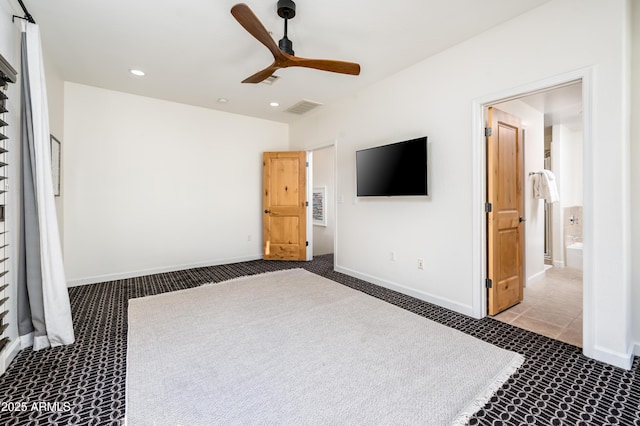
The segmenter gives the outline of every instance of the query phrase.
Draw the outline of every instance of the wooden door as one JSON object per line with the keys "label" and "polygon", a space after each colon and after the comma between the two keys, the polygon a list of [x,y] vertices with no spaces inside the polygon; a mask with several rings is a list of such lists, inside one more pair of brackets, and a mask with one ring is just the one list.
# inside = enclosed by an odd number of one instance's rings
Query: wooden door
{"label": "wooden door", "polygon": [[306,151],[297,152],[264,152],[263,157],[263,259],[268,260],[306,260],[306,214],[307,210],[306,201]]}
{"label": "wooden door", "polygon": [[489,204],[487,221],[488,279],[488,307],[489,315],[494,315],[522,301],[524,285],[524,240],[523,151],[524,149],[521,119],[494,108],[488,108],[488,122],[491,130],[487,140],[487,200]]}

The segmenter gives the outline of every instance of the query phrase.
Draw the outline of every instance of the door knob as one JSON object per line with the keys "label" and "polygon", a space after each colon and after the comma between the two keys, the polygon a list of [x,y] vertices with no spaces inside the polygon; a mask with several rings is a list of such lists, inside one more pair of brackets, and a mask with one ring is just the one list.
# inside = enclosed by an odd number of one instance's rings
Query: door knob
{"label": "door knob", "polygon": [[523,217],[519,217],[519,222],[524,222],[527,220]]}
{"label": "door knob", "polygon": [[270,210],[265,209],[264,212],[265,214],[269,214],[270,212]]}

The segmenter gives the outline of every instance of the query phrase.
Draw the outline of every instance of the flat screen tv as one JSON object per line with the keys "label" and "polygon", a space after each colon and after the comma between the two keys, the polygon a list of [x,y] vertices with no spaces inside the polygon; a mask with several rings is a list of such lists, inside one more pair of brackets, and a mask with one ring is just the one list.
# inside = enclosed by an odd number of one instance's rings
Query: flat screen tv
{"label": "flat screen tv", "polygon": [[377,147],[356,151],[357,197],[378,196],[428,196],[427,183],[427,137],[419,138]]}

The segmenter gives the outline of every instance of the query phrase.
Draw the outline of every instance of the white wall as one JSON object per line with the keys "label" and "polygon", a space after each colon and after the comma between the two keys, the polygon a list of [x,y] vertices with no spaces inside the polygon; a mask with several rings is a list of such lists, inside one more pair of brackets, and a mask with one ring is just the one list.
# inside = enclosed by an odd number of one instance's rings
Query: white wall
{"label": "white wall", "polygon": [[333,253],[334,249],[335,215],[334,213],[335,209],[334,203],[335,195],[334,187],[335,183],[335,151],[333,146],[313,151],[313,187],[326,187],[326,207],[327,226],[313,225],[313,255],[319,255]]}
{"label": "white wall", "polygon": [[[632,102],[631,123],[631,166],[632,176],[631,181],[632,199],[631,216],[633,224],[631,243],[633,256],[631,260],[632,270],[632,288],[631,309],[633,316],[632,321],[634,325],[633,336],[635,342],[635,354],[640,357],[640,213],[640,96],[640,79],[632,77],[632,87],[631,98]],[[632,2],[632,19],[633,24],[632,41],[632,63],[631,76],[640,76],[640,2]]]}
{"label": "white wall", "polygon": [[564,126],[559,127],[564,127],[559,144],[561,162],[557,179],[559,180],[559,192],[561,195],[560,204],[563,206],[583,206],[583,135],[581,129],[574,129]]}
{"label": "white wall", "polygon": [[[17,240],[18,236],[17,227],[18,207],[21,201],[19,196],[20,156],[20,85],[18,76],[18,83],[9,85],[7,107],[9,111],[6,115],[6,121],[11,124],[3,129],[3,134],[9,136],[9,140],[4,141],[10,153],[5,154],[9,164],[8,169],[10,188],[5,197],[7,203],[6,210],[6,227],[11,230],[7,235],[9,246],[4,253],[9,257],[8,264],[9,273],[4,278],[6,283],[15,283],[17,274],[17,254],[18,247]],[[20,73],[20,39],[21,35],[19,21],[13,24],[11,17],[19,12],[13,2],[3,1],[0,5],[0,54]],[[8,306],[9,312],[5,320],[10,324],[5,335],[11,339],[8,347],[0,354],[0,374],[3,374],[5,370],[19,349],[17,321],[16,285],[10,285],[3,296],[9,297]]]}
{"label": "white wall", "polygon": [[532,284],[544,278],[544,200],[533,198],[532,179],[529,172],[538,172],[544,169],[544,113],[535,109],[521,100],[514,100],[496,105],[499,109],[521,118],[525,130],[524,145],[524,188],[525,210],[523,214],[526,219],[525,228],[525,267],[526,285]]}
{"label": "white wall", "polygon": [[261,258],[262,218],[262,151],[288,149],[288,125],[66,82],[65,86],[64,145],[64,254],[67,278],[71,285],[95,282],[162,271]]}
{"label": "white wall", "polygon": [[565,228],[570,226],[565,208],[576,206],[583,206],[584,183],[583,178],[584,174],[583,165],[583,131],[564,125],[555,125],[552,129],[552,167],[556,180],[559,197],[559,202],[554,203],[552,210],[553,214],[553,265],[558,266],[566,266],[565,257],[565,247],[569,244],[565,240]]}
{"label": "white wall", "polygon": [[[585,184],[590,197],[584,201],[591,212],[588,225],[592,244],[585,249],[585,280],[591,293],[586,299],[585,354],[623,367],[629,364],[631,317],[628,299],[631,284],[628,270],[630,251],[626,243],[630,230],[628,209],[629,201],[628,134],[625,130],[628,109],[624,101],[629,89],[627,80],[622,79],[628,58],[625,35],[628,1],[555,0],[430,58],[370,87],[332,107],[326,107],[291,125],[292,145],[311,146],[318,140],[337,139],[337,193],[346,201],[337,208],[337,269],[471,315],[478,302],[473,298],[481,289],[481,277],[473,274],[475,248],[482,245],[481,235],[472,235],[474,211],[482,205],[473,205],[474,189],[472,131],[474,123],[473,101],[581,69],[592,70],[593,83],[585,90],[593,90],[593,110],[586,113],[591,116],[589,158],[594,158],[590,178]],[[361,148],[427,134],[431,145],[430,198],[355,200],[355,151]],[[416,258],[425,258],[425,270],[416,269]],[[398,251],[398,261],[392,262],[388,256],[391,250]]]}

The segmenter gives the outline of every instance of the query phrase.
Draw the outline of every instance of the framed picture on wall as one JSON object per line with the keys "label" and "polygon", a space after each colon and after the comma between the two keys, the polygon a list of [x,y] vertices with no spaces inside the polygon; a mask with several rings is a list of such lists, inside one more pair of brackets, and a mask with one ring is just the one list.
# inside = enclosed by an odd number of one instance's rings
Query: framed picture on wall
{"label": "framed picture on wall", "polygon": [[327,226],[326,205],[326,187],[314,187],[312,194],[312,211],[313,225],[322,226]]}
{"label": "framed picture on wall", "polygon": [[59,140],[52,135],[50,135],[51,162],[52,176],[53,185],[54,191],[54,196],[60,196],[60,175],[61,153],[61,144]]}

